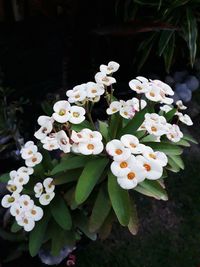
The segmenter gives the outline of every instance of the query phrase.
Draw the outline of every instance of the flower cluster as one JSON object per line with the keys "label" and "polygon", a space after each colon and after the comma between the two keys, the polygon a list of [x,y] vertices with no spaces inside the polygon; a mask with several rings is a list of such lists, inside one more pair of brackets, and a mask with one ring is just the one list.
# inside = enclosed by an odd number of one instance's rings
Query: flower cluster
{"label": "flower cluster", "polygon": [[112,115],[113,114],[119,112],[119,113],[122,117],[126,119],[130,119],[133,118],[137,111],[141,110],[146,107],[147,104],[145,100],[140,100],[140,101],[136,98],[132,98],[132,99],[125,101],[121,100],[119,101],[115,101],[111,102],[110,106],[109,107],[106,111],[108,115]]}
{"label": "flower cluster", "polygon": [[21,156],[25,161],[26,166],[31,167],[33,167],[40,163],[42,160],[42,155],[39,151],[38,153],[38,148],[34,143],[33,141],[28,141],[21,150],[21,152],[20,150]]}
{"label": "flower cluster", "polygon": [[15,219],[19,226],[23,227],[25,231],[29,232],[30,231],[35,227],[35,222],[41,220],[43,216],[43,209],[35,205],[34,201],[29,197],[31,196],[25,195],[26,194],[21,195],[17,192],[15,192],[11,195],[8,194],[3,197],[2,202],[2,206],[6,208],[10,208],[10,211],[11,215],[15,217]]}
{"label": "flower cluster", "polygon": [[53,178],[48,177],[42,182],[44,183],[37,183],[34,187],[35,197],[40,199],[39,200],[40,204],[44,206],[49,205],[52,200],[55,196],[55,191],[54,193],[55,187],[55,186],[53,182]]}
{"label": "flower cluster", "polygon": [[34,174],[34,169],[31,167],[34,167],[42,161],[42,156],[40,152],[38,152],[38,147],[31,141],[27,141],[20,151],[22,157],[25,161],[26,167],[21,167],[17,170],[14,170],[9,173],[10,178],[7,184],[7,188],[10,193],[3,197],[1,202],[2,206],[6,208],[10,208],[10,212],[12,216],[14,216],[18,224],[23,227],[25,231],[31,231],[35,226],[35,222],[40,220],[43,216],[43,210],[39,207],[34,204],[34,200],[27,195],[22,193],[25,185],[27,185],[30,179],[30,175]]}
{"label": "flower cluster", "polygon": [[159,80],[149,80],[143,77],[139,76],[129,82],[129,84],[130,88],[139,94],[144,94],[146,98],[154,102],[157,102],[167,104],[171,104],[173,103],[173,99],[167,96],[173,96],[174,94],[174,92],[169,85],[166,84]]}
{"label": "flower cluster", "polygon": [[138,184],[146,179],[152,180],[156,180],[162,177],[163,171],[163,167],[167,165],[167,156],[163,152],[155,151],[151,148],[142,144],[140,144],[138,138],[133,135],[127,134],[122,136],[120,140],[115,139],[107,143],[106,150],[109,155],[113,157],[113,161],[111,165],[111,172],[115,175],[120,186],[125,189],[131,189],[137,186]]}
{"label": "flower cluster", "polygon": [[102,136],[100,132],[91,130],[86,128],[77,133],[78,132],[72,131],[71,140],[73,141],[72,150],[75,153],[79,153],[85,155],[91,155],[91,154],[95,155],[100,154],[103,150],[104,147],[102,141]]}

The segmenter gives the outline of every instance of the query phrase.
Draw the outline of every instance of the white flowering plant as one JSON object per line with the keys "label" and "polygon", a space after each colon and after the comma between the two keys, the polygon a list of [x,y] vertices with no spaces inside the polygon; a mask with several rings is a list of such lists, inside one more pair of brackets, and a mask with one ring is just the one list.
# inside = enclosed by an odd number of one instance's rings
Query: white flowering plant
{"label": "white flowering plant", "polygon": [[[95,81],[75,86],[72,90],[68,90],[66,94],[68,98],[56,102],[53,107],[53,112],[51,116],[42,115],[38,119],[39,129],[34,133],[38,143],[31,141],[26,142],[20,152],[25,165],[7,174],[2,175],[1,179],[7,180],[7,188],[9,193],[4,196],[1,202],[2,206],[9,209],[11,231],[15,232],[22,231],[28,243],[30,254],[34,257],[43,246],[49,249],[53,255],[57,255],[65,245],[74,247],[84,234],[94,241],[98,237],[103,239],[108,236],[115,221],[128,228],[132,234],[136,234],[138,227],[137,211],[134,201],[134,192],[161,200],[168,200],[165,188],[165,180],[170,171],[177,172],[185,168],[181,156],[184,147],[190,146],[190,142],[196,142],[191,136],[183,134],[180,128],[181,124],[192,125],[192,120],[188,115],[182,113],[186,108],[180,100],[173,105],[173,90],[166,84],[158,80],[149,80],[140,76],[130,81],[129,86],[134,96],[126,101],[114,98],[114,86],[116,79],[112,76],[119,68],[119,64],[112,61],[105,65],[100,65],[100,71],[95,76]],[[107,105],[106,113],[108,117],[106,121],[93,121],[92,112],[96,102],[99,102],[101,98]]]}

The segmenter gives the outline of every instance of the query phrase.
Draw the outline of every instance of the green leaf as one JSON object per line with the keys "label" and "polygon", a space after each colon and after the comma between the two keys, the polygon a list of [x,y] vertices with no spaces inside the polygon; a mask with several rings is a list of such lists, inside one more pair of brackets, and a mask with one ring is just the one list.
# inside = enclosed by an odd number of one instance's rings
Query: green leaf
{"label": "green leaf", "polygon": [[65,160],[64,160],[61,162],[55,167],[53,169],[51,172],[51,175],[54,175],[60,172],[66,171],[68,170],[77,169],[83,167],[84,167],[88,160],[90,160],[90,157],[80,155],[82,156],[78,156],[70,157]]}
{"label": "green leaf", "polygon": [[159,181],[147,180],[146,178],[146,180],[140,183],[140,187],[141,186],[145,189],[157,199],[160,199],[165,201],[168,200],[168,197],[166,192],[162,186],[157,182]]}
{"label": "green leaf", "polygon": [[164,60],[165,64],[165,66],[167,73],[169,73],[173,58],[175,46],[175,34],[173,34],[172,37],[171,37],[169,42],[163,53]]}
{"label": "green leaf", "polygon": [[102,226],[99,230],[98,233],[101,240],[105,240],[109,235],[111,233],[113,222],[115,221],[116,217],[112,209],[109,214],[105,220]]}
{"label": "green leaf", "polygon": [[166,48],[174,32],[174,30],[163,30],[161,33],[159,42],[158,47],[159,45],[158,51],[158,55],[161,56]]}
{"label": "green leaf", "polygon": [[176,173],[180,171],[180,168],[175,162],[172,158],[168,157],[168,166],[167,164],[166,169],[170,170],[171,171]]}
{"label": "green leaf", "polygon": [[152,135],[148,135],[144,137],[140,140],[141,144],[143,142],[155,142],[156,140],[156,136]]}
{"label": "green leaf", "polygon": [[1,175],[0,178],[0,182],[2,183],[6,183],[10,180],[10,176],[9,173],[5,173]]}
{"label": "green leaf", "polygon": [[178,155],[182,154],[182,149],[178,146],[170,143],[164,142],[145,142],[145,145],[149,146],[154,150],[163,152],[167,154],[168,155]]}
{"label": "green leaf", "polygon": [[146,133],[146,131],[142,130],[143,131],[139,130],[141,131],[137,131],[134,133],[134,137],[135,136],[139,139],[143,138]]}
{"label": "green leaf", "polygon": [[184,163],[181,157],[177,155],[177,156],[174,155],[172,156],[172,155],[168,157],[171,158],[176,164],[179,168],[184,169]]}
{"label": "green leaf", "polygon": [[61,196],[57,195],[53,200],[50,205],[51,211],[52,214],[56,222],[65,230],[70,230],[72,226],[72,221],[70,213],[68,208],[64,200]]}
{"label": "green leaf", "polygon": [[198,144],[197,140],[195,140],[192,136],[188,134],[184,134],[183,139],[187,141],[189,141],[195,144]]}
{"label": "green leaf", "polygon": [[96,158],[98,159],[91,160],[85,164],[85,167],[78,181],[75,193],[75,199],[78,204],[80,204],[84,202],[88,197],[92,191],[97,182],[101,176],[105,168],[109,161],[107,158]]}
{"label": "green leaf", "polygon": [[119,133],[118,137],[120,137],[124,134],[134,134],[135,131],[140,127],[144,120],[144,117],[147,111],[148,110],[144,109],[136,113],[134,117],[130,121]]}
{"label": "green leaf", "polygon": [[89,221],[85,214],[84,215],[82,211],[78,211],[78,213],[77,211],[75,215],[74,213],[73,222],[74,220],[74,225],[80,229],[87,237],[94,241],[95,241],[97,237],[96,233],[91,233],[89,230]]}
{"label": "green leaf", "polygon": [[23,228],[19,225],[18,224],[16,221],[12,224],[11,228],[11,232],[14,233],[15,233],[21,230]]}
{"label": "green leaf", "polygon": [[82,171],[82,169],[73,169],[75,170],[70,170],[66,172],[62,173],[61,173],[57,175],[56,176],[54,180],[54,184],[56,185],[60,185],[68,183],[75,181],[77,181]]}
{"label": "green leaf", "polygon": [[46,101],[43,101],[41,104],[41,106],[43,110],[47,116],[51,116],[53,112],[52,105],[49,105],[51,104]]}
{"label": "green leaf", "polygon": [[198,30],[197,23],[195,15],[191,9],[189,8],[187,8],[186,12],[186,16],[187,28],[184,33],[188,46],[190,54],[190,61],[192,67],[195,61],[197,49],[197,44]]}
{"label": "green leaf", "polygon": [[75,200],[75,192],[76,188],[74,187],[71,188],[65,193],[64,198],[68,204],[70,206],[71,210],[75,210],[78,206],[78,205]]}
{"label": "green leaf", "polygon": [[190,147],[190,143],[182,138],[179,142],[176,142],[176,145],[187,147]]}
{"label": "green leaf", "polygon": [[136,235],[138,231],[139,226],[139,222],[137,212],[136,206],[133,199],[131,197],[130,202],[130,220],[128,226],[128,228],[131,234],[132,233],[134,235]]}
{"label": "green leaf", "polygon": [[167,121],[170,121],[174,116],[177,110],[178,109],[174,108],[168,112],[164,114],[164,118],[165,117]]}
{"label": "green leaf", "polygon": [[100,189],[91,214],[89,222],[89,229],[91,232],[95,232],[96,231],[101,227],[109,213],[111,209],[111,205],[109,197],[107,192],[103,186]]}
{"label": "green leaf", "polygon": [[117,135],[119,129],[121,128],[122,124],[122,118],[119,113],[114,113],[116,114],[112,114],[112,116],[110,118],[110,123],[108,131],[109,131],[109,138],[110,140],[114,139]]}
{"label": "green leaf", "polygon": [[108,189],[109,195],[112,205],[114,211],[121,225],[126,226],[129,224],[130,218],[130,204],[128,191],[123,189],[118,185],[117,180],[117,179],[113,174],[109,173],[108,176]]}
{"label": "green leaf", "polygon": [[98,122],[99,124],[99,130],[102,135],[106,141],[108,137],[108,124],[105,122],[99,120]]}
{"label": "green leaf", "polygon": [[78,132],[82,130],[83,129],[87,128],[93,130],[94,130],[92,124],[86,120],[81,123],[79,124],[73,124],[71,127],[71,129]]}
{"label": "green leaf", "polygon": [[30,232],[29,239],[29,250],[30,254],[32,257],[36,256],[43,243],[45,236],[45,234],[50,217],[50,213],[48,212],[47,211],[44,217],[41,221],[37,222],[35,228]]}

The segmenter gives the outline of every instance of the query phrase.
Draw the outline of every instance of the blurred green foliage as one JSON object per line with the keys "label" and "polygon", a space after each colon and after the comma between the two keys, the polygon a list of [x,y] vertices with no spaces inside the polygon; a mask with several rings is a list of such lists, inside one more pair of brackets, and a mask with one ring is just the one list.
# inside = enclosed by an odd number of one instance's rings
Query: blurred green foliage
{"label": "blurred green foliage", "polygon": [[[152,1],[144,0],[117,0],[115,6],[117,15],[123,17],[124,21],[128,21],[133,20],[134,23],[141,24],[145,21],[150,26],[146,29],[140,31],[145,32],[151,32],[148,37],[143,39],[138,48],[138,67],[139,71],[155,47],[156,54],[164,59],[166,71],[169,72],[172,65],[176,58],[177,51],[184,54],[187,50],[184,44],[187,44],[188,49],[188,60],[191,66],[194,64],[199,47],[198,36],[198,25],[200,18],[200,11],[199,0],[150,0]],[[156,23],[157,27],[150,27]]]}

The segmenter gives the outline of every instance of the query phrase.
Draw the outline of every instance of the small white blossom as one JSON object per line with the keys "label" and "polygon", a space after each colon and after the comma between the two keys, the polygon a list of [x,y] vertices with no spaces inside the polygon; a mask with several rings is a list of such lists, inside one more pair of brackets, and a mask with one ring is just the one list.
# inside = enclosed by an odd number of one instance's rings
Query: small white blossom
{"label": "small white blossom", "polygon": [[100,71],[105,73],[105,74],[109,75],[115,72],[119,69],[120,66],[117,62],[111,61],[107,64],[109,65],[100,65]]}
{"label": "small white blossom", "polygon": [[142,163],[143,166],[146,170],[146,178],[150,180],[154,180],[159,179],[162,175],[163,171],[163,167],[157,162],[156,162],[152,159],[153,160],[149,159],[148,159],[140,155],[136,156],[137,160]]}
{"label": "small white blossom", "polygon": [[33,167],[40,163],[42,161],[42,157],[43,158],[41,153],[37,152],[38,153],[35,153],[32,157],[25,160],[25,164],[29,167]]}
{"label": "small white blossom", "polygon": [[69,122],[71,122],[73,124],[78,124],[82,123],[85,119],[85,113],[86,113],[84,108],[83,107],[73,106],[72,105],[70,112]]}
{"label": "small white blossom", "polygon": [[45,193],[40,196],[39,201],[41,205],[45,206],[49,205],[52,200],[55,196],[55,193],[53,192],[49,193]]}
{"label": "small white blossom", "polygon": [[107,75],[103,72],[98,72],[95,76],[95,80],[97,83],[102,84],[106,86],[109,86],[115,83],[116,83],[116,79],[112,77],[108,76],[105,76]]}
{"label": "small white blossom", "polygon": [[188,108],[183,104],[182,100],[178,100],[176,103],[177,106],[179,110],[185,110]]}
{"label": "small white blossom", "polygon": [[69,153],[71,148],[71,145],[68,137],[64,131],[62,130],[58,132],[56,136],[57,141],[60,149],[65,153]]}
{"label": "small white blossom", "polygon": [[71,103],[81,102],[85,101],[86,97],[87,99],[86,84],[83,84],[75,86],[72,90],[68,90],[66,93],[66,94],[68,97],[68,101]]}
{"label": "small white blossom", "polygon": [[19,193],[14,192],[12,195],[10,195],[8,194],[3,197],[1,201],[1,205],[5,208],[9,208],[18,201],[19,197],[20,197]]}
{"label": "small white blossom", "polygon": [[125,148],[123,143],[120,141],[116,139],[111,140],[113,141],[108,142],[106,146],[106,150],[109,155],[113,157],[114,161],[121,161],[126,160],[130,157],[131,153],[131,150],[129,148]]}
{"label": "small white blossom", "polygon": [[48,177],[48,178],[45,179],[43,183],[43,185],[45,189],[45,190],[47,193],[51,193],[54,192],[55,188],[55,186],[53,182],[53,178]]}
{"label": "small white blossom", "polygon": [[168,131],[166,135],[169,140],[173,142],[179,142],[183,136],[183,134],[180,130],[179,126],[174,124],[173,125],[169,124],[168,125]]}
{"label": "small white blossom", "polygon": [[53,107],[54,112],[53,115],[54,120],[60,123],[64,123],[68,122],[68,121],[70,117],[70,112],[71,106],[69,102],[64,100],[62,100],[57,102],[56,102]]}
{"label": "small white blossom", "polygon": [[43,189],[43,184],[39,182],[34,186],[35,197],[38,198],[42,195],[44,188]]}

